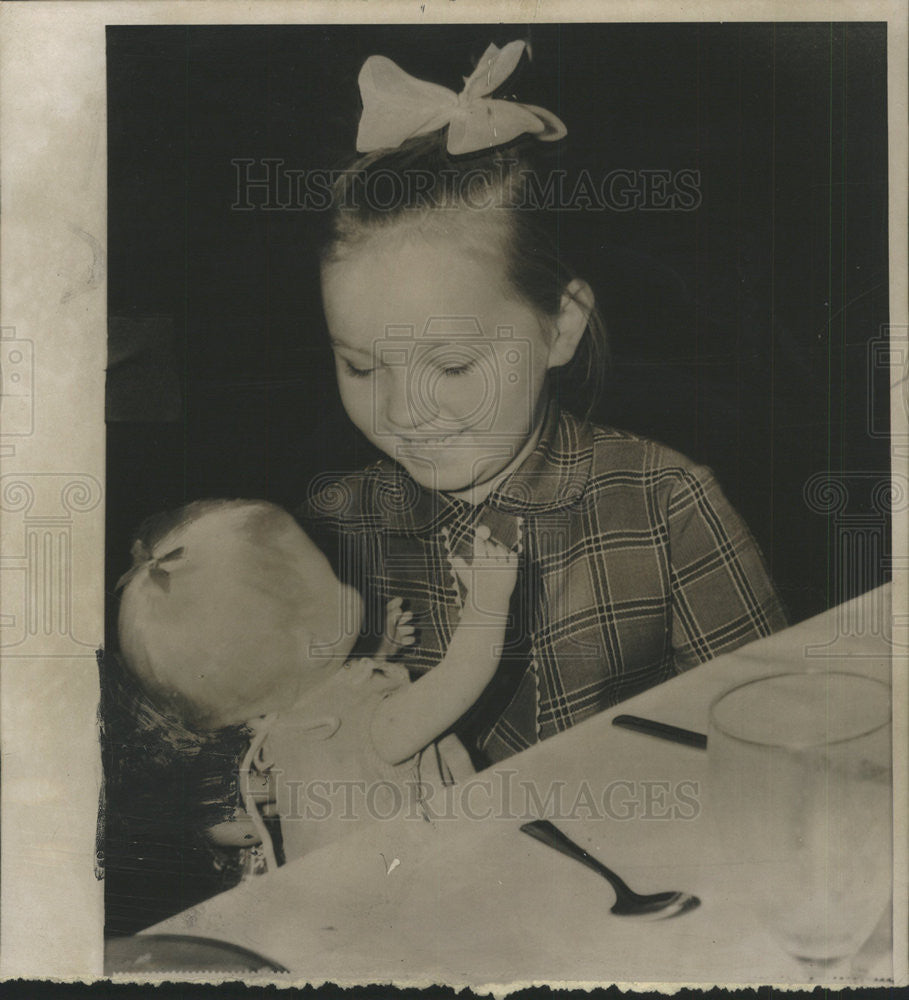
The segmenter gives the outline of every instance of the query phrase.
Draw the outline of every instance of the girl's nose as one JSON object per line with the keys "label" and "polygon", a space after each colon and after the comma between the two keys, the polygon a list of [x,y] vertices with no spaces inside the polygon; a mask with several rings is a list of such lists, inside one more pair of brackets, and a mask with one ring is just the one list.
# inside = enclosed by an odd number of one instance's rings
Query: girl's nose
{"label": "girl's nose", "polygon": [[411,430],[419,424],[410,396],[408,381],[405,371],[396,371],[387,383],[383,402],[384,416],[388,424],[395,429],[402,430]]}

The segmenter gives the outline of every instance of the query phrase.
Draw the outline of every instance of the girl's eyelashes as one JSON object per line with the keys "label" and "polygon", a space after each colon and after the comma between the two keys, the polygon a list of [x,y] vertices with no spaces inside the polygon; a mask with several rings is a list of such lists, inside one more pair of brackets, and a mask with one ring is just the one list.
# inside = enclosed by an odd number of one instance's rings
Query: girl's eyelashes
{"label": "girl's eyelashes", "polygon": [[[439,373],[446,377],[456,377],[469,373],[477,364],[477,359],[472,359],[461,364],[453,365],[442,365],[438,366]],[[356,378],[365,378],[376,372],[377,367],[361,368],[356,366],[345,357],[343,360],[345,373],[350,376]]]}
{"label": "girl's eyelashes", "polygon": [[357,378],[365,378],[374,372],[376,368],[359,368],[355,366],[347,359],[344,359],[345,371],[349,376]]}
{"label": "girl's eyelashes", "polygon": [[442,374],[448,377],[454,377],[465,374],[472,370],[476,365],[477,361],[474,359],[458,365],[446,365],[441,368]]}

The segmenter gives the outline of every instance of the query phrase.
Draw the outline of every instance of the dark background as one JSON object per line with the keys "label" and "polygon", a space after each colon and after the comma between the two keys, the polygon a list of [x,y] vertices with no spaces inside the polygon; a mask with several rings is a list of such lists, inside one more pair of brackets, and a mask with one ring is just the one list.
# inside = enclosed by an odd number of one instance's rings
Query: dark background
{"label": "dark background", "polygon": [[313,474],[360,467],[373,455],[348,422],[336,394],[312,258],[311,211],[236,211],[236,158],[281,158],[290,169],[334,168],[352,155],[360,104],[355,78],[366,55],[385,53],[410,73],[457,89],[488,43],[528,37],[534,53],[512,84],[519,99],[553,109],[569,126],[558,156],[570,176],[585,167],[596,179],[613,169],[699,169],[702,202],[696,211],[565,212],[561,250],[596,291],[612,337],[615,373],[596,418],[658,439],[711,466],[757,536],[793,621],[818,612],[837,600],[833,525],[802,499],[807,477],[822,470],[888,470],[889,442],[868,435],[870,401],[885,431],[888,411],[886,371],[872,393],[866,346],[888,320],[885,24],[819,24],[249,27],[109,27],[108,34],[110,317],[131,318],[173,340],[154,357],[173,372],[169,391],[142,375],[122,383],[123,366],[112,367],[111,385],[135,401],[147,392],[152,421],[112,419],[108,429],[108,569],[113,580],[128,566],[129,535],[144,515],[202,496],[261,496],[295,507]]}
{"label": "dark background", "polygon": [[[837,524],[804,501],[804,483],[818,471],[889,472],[887,372],[869,367],[868,346],[888,320],[887,229],[886,30],[885,24],[479,25],[475,26],[108,27],[109,219],[111,343],[108,442],[108,593],[129,562],[130,535],[143,516],[203,496],[257,496],[296,507],[313,475],[359,468],[375,456],[340,409],[324,327],[312,250],[312,211],[235,211],[237,158],[280,158],[291,169],[332,169],[351,157],[359,113],[356,74],[368,54],[387,54],[409,73],[458,89],[488,44],[527,38],[534,54],[507,86],[520,100],[550,108],[568,124],[556,155],[570,177],[585,167],[597,179],[612,170],[699,170],[701,202],[696,211],[587,211],[564,213],[561,250],[595,290],[611,334],[615,371],[595,419],[656,438],[711,466],[760,543],[794,622],[884,578],[886,563],[868,566],[862,577],[838,579]],[[866,495],[854,495],[849,514],[871,513]]]}

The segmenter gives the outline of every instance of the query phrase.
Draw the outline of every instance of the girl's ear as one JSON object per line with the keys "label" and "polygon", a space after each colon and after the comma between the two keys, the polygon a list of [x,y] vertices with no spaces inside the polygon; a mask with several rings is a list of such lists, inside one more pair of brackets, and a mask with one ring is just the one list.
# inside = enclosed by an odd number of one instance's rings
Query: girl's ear
{"label": "girl's ear", "polygon": [[573,279],[565,288],[561,297],[560,310],[554,324],[554,338],[551,342],[547,368],[561,367],[571,361],[586,330],[589,318],[594,306],[595,299],[591,287],[582,279]]}

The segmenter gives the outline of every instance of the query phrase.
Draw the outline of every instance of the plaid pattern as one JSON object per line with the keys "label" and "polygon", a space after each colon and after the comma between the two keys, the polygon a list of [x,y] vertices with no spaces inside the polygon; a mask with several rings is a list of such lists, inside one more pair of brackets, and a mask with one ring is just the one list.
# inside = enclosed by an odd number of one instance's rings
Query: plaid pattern
{"label": "plaid pattern", "polygon": [[537,449],[481,506],[422,489],[394,463],[384,461],[361,473],[316,483],[299,517],[308,531],[327,539],[339,559],[340,575],[367,595],[367,632],[379,634],[386,600],[401,595],[413,612],[419,640],[403,654],[411,672],[425,671],[439,662],[457,624],[463,594],[449,566],[449,553],[468,552],[476,525],[487,524],[494,538],[509,546],[521,539],[522,555],[501,665],[491,685],[456,730],[491,761],[505,758],[686,669],[785,626],[786,620],[753,537],[721,492],[711,472],[666,447],[622,431],[585,425],[552,407]]}

